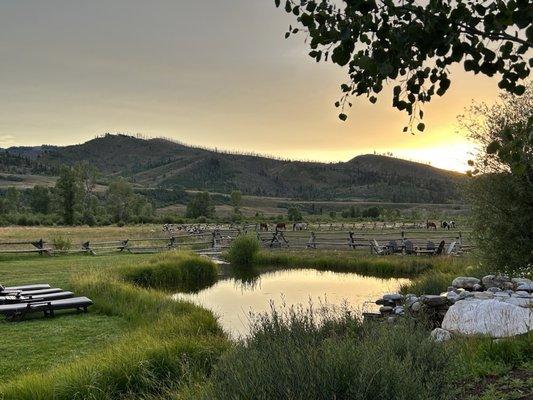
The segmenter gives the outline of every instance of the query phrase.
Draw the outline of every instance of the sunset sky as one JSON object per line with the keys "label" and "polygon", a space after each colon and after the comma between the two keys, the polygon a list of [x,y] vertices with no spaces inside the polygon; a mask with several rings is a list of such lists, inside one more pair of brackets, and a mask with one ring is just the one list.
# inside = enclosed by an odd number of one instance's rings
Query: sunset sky
{"label": "sunset sky", "polygon": [[362,153],[391,151],[396,156],[430,163],[435,166],[463,171],[472,145],[458,133],[456,118],[471,101],[493,101],[497,94],[497,80],[478,77],[452,68],[452,86],[444,98],[438,98],[425,108],[427,132],[413,136],[401,132],[408,115],[392,109],[389,91],[373,106],[363,98],[355,100],[347,122],[341,122],[333,105],[340,95],[339,85],[344,82],[344,70],[331,64],[317,64],[307,56],[307,48],[300,36],[285,41],[283,35],[292,18],[274,7],[274,0],[151,0],[91,0],[1,1],[0,24],[0,94],[0,146],[79,143],[106,132],[140,133],[149,136],[165,136],[191,144],[222,149],[248,151],[304,160],[343,161]]}

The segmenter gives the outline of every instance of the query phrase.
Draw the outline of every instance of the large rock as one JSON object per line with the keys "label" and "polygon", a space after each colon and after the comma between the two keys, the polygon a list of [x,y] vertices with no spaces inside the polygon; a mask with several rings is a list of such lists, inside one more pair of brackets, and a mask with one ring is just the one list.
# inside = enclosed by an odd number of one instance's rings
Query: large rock
{"label": "large rock", "polygon": [[469,290],[474,290],[475,285],[479,285],[480,281],[480,280],[474,277],[456,277],[452,282],[452,286]]}
{"label": "large rock", "polygon": [[533,329],[533,312],[529,309],[498,300],[486,300],[470,299],[457,302],[451,306],[445,316],[442,324],[442,328],[455,333],[459,333],[469,335],[482,334],[497,338],[513,336],[526,333]]}

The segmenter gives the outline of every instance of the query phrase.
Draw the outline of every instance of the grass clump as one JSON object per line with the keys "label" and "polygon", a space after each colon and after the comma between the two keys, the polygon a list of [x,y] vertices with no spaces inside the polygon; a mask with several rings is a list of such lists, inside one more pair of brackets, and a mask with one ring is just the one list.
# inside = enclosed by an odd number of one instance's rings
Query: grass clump
{"label": "grass clump", "polygon": [[251,235],[244,235],[236,238],[231,244],[228,253],[228,258],[230,263],[237,266],[249,266],[255,263],[257,255],[260,249],[259,242],[257,238]]}
{"label": "grass clump", "polygon": [[138,265],[130,265],[122,269],[120,273],[126,280],[145,288],[154,288],[170,290],[195,291],[213,284],[217,278],[217,266],[211,260],[192,253],[173,251],[172,252],[162,253],[155,256],[146,262]]}
{"label": "grass clump", "polygon": [[326,251],[319,250],[302,252],[290,251],[260,251],[254,259],[254,264],[259,265],[277,266],[301,268],[311,268],[336,272],[351,272],[363,275],[387,278],[398,277],[412,277],[434,269],[447,269],[446,264],[456,262],[447,258],[412,257],[402,256],[388,256],[378,257],[360,252],[334,251]]}
{"label": "grass clump", "polygon": [[337,314],[309,309],[290,309],[283,313],[275,311],[270,315],[259,318],[252,329],[252,336],[224,355],[216,366],[201,398],[206,399],[352,399],[359,400],[390,399],[431,400],[445,399],[450,390],[450,375],[445,373],[451,362],[446,348],[431,341],[426,331],[411,325],[362,325],[357,317],[347,311]]}

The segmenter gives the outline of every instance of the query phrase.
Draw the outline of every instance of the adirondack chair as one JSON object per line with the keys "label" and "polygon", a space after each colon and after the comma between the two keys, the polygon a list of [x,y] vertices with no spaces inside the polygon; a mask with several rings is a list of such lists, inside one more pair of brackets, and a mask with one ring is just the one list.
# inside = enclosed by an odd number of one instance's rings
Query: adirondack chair
{"label": "adirondack chair", "polygon": [[445,241],[443,239],[439,244],[439,245],[433,254],[434,256],[438,256],[443,254],[444,249],[445,245]]}
{"label": "adirondack chair", "polygon": [[446,255],[450,255],[455,251],[456,243],[458,242],[454,241],[448,246],[448,247],[446,251]]}
{"label": "adirondack chair", "polygon": [[377,239],[370,240],[371,250],[374,254],[381,255],[385,255],[390,254],[389,249],[388,251],[387,247],[381,247],[376,240]]}
{"label": "adirondack chair", "polygon": [[404,248],[405,254],[411,255],[416,253],[414,247],[413,242],[410,240],[405,240],[404,243]]}

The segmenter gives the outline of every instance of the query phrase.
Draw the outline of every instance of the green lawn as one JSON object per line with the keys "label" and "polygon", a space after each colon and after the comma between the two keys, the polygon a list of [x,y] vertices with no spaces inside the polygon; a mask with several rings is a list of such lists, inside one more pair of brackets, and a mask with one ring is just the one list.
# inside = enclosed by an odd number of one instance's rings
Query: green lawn
{"label": "green lawn", "polygon": [[[17,322],[0,321],[0,353],[4,362],[0,363],[0,380],[4,381],[23,372],[38,372],[65,363],[89,353],[116,339],[127,330],[127,324],[120,317],[102,315],[90,310],[88,314],[60,315],[50,320],[39,317]],[[17,285],[29,283],[46,283],[66,289],[70,289],[69,281],[71,274],[92,269],[107,269],[145,260],[149,256],[120,254],[116,255],[91,257],[86,255],[49,257],[36,255],[4,257],[0,262],[0,280],[3,285]],[[76,293],[77,296],[85,293]]]}

